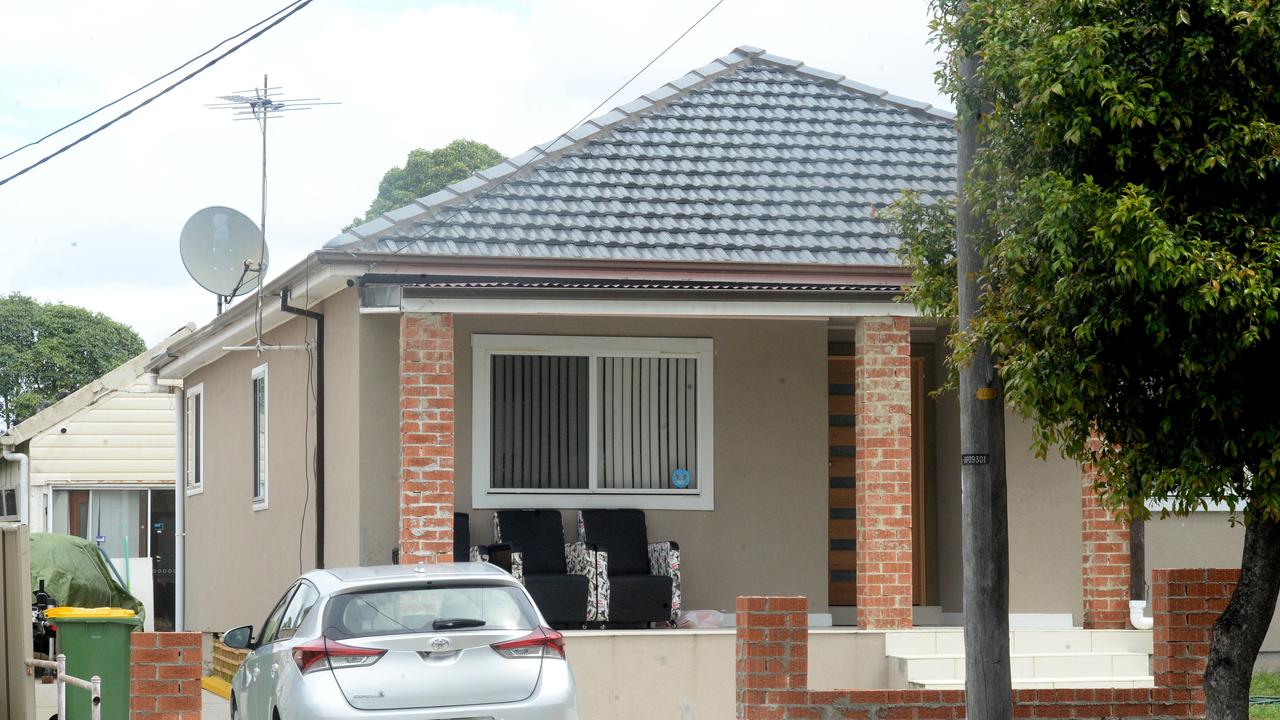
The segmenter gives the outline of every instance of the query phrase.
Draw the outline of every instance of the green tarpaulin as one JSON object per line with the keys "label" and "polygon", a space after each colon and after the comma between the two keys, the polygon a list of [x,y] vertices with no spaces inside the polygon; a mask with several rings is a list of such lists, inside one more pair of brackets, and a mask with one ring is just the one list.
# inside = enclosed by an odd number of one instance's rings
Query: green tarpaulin
{"label": "green tarpaulin", "polygon": [[52,533],[32,533],[30,537],[31,587],[34,592],[42,579],[45,584],[45,590],[62,606],[89,608],[115,607],[133,610],[140,619],[145,618],[143,605],[128,592],[105,556],[93,542],[75,536]]}

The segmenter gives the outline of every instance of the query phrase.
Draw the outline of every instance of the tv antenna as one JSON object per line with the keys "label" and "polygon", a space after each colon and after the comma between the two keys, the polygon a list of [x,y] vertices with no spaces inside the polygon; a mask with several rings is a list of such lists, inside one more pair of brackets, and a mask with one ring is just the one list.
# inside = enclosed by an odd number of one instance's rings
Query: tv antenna
{"label": "tv antenna", "polygon": [[[317,98],[283,98],[283,88],[269,86],[268,76],[264,74],[262,87],[232,93],[216,98],[224,102],[205,105],[211,109],[232,111],[234,121],[253,120],[258,123],[262,138],[260,223],[256,229],[260,236],[260,252],[256,267],[250,267],[247,259],[245,268],[254,274],[254,282],[252,286],[257,288],[258,313],[261,312],[262,279],[266,269],[267,187],[268,133],[268,120],[283,117],[284,113],[308,110],[318,106],[342,104],[338,102],[324,102]],[[222,312],[225,300],[228,307],[235,295],[218,295],[217,314]]]}

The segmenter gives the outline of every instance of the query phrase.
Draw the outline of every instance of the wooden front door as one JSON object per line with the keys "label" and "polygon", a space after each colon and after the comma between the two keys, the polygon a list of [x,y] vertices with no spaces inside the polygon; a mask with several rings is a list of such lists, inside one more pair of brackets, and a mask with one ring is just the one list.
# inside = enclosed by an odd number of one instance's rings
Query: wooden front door
{"label": "wooden front door", "polygon": [[911,358],[911,425],[912,447],[911,455],[912,465],[912,549],[913,573],[912,604],[918,606],[927,605],[926,577],[928,573],[926,548],[925,481],[925,413],[927,409],[925,371],[927,358],[916,356]]}
{"label": "wooden front door", "polygon": [[854,369],[853,343],[832,341],[829,345],[828,366],[828,453],[829,512],[828,519],[829,543],[828,557],[829,591],[828,604],[834,606],[856,606],[856,532],[854,480],[855,474]]}
{"label": "wooden front door", "polygon": [[[829,485],[828,554],[829,606],[856,606],[856,542],[854,372],[854,351],[852,342],[830,342],[828,348],[828,481]],[[913,605],[927,605],[927,543],[925,506],[926,458],[925,415],[927,408],[926,357],[911,357],[912,466],[912,509]]]}

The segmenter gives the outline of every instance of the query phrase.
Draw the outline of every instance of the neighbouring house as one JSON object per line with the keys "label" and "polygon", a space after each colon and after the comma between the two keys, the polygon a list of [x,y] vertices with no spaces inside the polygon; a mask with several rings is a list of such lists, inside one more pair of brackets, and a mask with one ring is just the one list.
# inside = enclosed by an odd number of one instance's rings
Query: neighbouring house
{"label": "neighbouring house", "polygon": [[[147,628],[171,629],[174,618],[174,539],[176,459],[175,393],[182,391],[180,381],[160,380],[145,368],[157,352],[192,335],[196,328],[190,324],[149,349],[0,434],[0,447],[12,462],[0,463],[0,488],[13,490],[14,517],[21,508],[31,531],[65,533],[96,541],[147,608]],[[23,499],[23,466],[29,474]]]}
{"label": "neighbouring house", "polygon": [[[261,317],[244,301],[160,354],[151,368],[185,384],[187,469],[187,617],[189,629],[213,631],[261,619],[300,569],[359,564],[442,561],[452,557],[453,512],[468,512],[473,542],[491,542],[493,511],[503,508],[560,509],[568,538],[575,538],[577,508],[645,509],[650,539],[680,542],[684,608],[731,610],[738,595],[806,595],[815,624],[838,626],[814,638],[815,687],[927,682],[886,670],[885,654],[954,658],[956,633],[915,634],[905,645],[890,634],[914,626],[956,626],[962,617],[958,405],[954,393],[931,394],[943,381],[948,321],[925,317],[897,298],[910,279],[883,211],[906,189],[942,200],[955,188],[955,137],[952,114],[745,46],[550,142],[334,238],[267,284]],[[1007,421],[1012,610],[1020,627],[1124,629],[1129,621],[1129,530],[1102,512],[1080,466],[1031,454],[1029,423],[1011,414]],[[587,704],[609,717],[684,717],[681,703],[732,707],[732,634],[573,634]],[[1146,567],[1236,565],[1242,536],[1220,512],[1147,524]],[[649,698],[658,671],[672,707],[625,710],[616,697]],[[1107,656],[1119,684],[1148,682],[1149,633],[1136,671]],[[871,661],[818,663],[852,654]]]}

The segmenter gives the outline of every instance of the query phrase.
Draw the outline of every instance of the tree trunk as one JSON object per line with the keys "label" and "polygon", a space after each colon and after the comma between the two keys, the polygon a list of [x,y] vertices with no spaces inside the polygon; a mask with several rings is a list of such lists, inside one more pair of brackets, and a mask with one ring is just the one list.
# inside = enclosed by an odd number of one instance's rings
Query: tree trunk
{"label": "tree trunk", "polygon": [[1228,604],[1215,623],[1204,679],[1206,698],[1206,720],[1247,720],[1250,685],[1253,668],[1261,644],[1273,618],[1280,589],[1280,522],[1269,518],[1253,520],[1246,528],[1241,566],[1241,577]]}
{"label": "tree trunk", "polygon": [[[962,542],[966,717],[987,720],[1012,718],[1011,669],[1009,659],[1009,551],[1003,389],[987,342],[976,343],[970,361],[960,369],[959,385],[962,501]],[[977,145],[977,134],[980,112],[960,102],[957,168],[960,200],[957,210],[957,245],[959,330],[967,331],[980,303],[979,281],[984,263],[976,242],[981,221],[974,211],[972,200],[966,191]],[[961,60],[961,73],[970,85],[975,81],[979,60],[971,57]]]}

